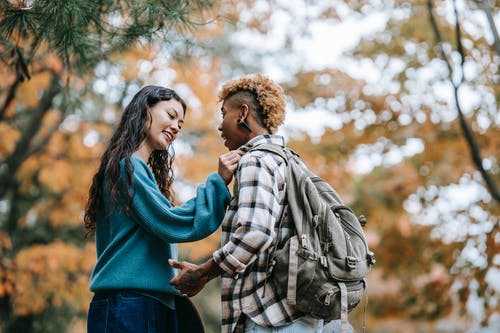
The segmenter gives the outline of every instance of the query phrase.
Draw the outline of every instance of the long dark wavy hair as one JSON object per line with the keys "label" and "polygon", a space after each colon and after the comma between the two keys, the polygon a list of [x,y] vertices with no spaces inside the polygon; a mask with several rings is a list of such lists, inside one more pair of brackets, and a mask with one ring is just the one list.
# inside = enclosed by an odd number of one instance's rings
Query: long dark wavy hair
{"label": "long dark wavy hair", "polygon": [[[130,188],[133,187],[133,167],[130,160],[132,154],[138,149],[148,133],[151,123],[151,116],[149,116],[149,109],[159,102],[174,99],[182,105],[185,115],[186,109],[186,103],[174,90],[159,86],[150,85],[142,88],[132,99],[125,109],[118,127],[114,133],[107,148],[101,158],[100,165],[92,181],[84,217],[85,228],[89,235],[94,235],[96,227],[96,221],[99,214],[103,212],[103,191],[108,191],[115,207],[126,202],[125,211],[129,211],[132,200]],[[174,178],[172,164],[175,157],[175,152],[171,144],[164,150],[154,150],[150,156],[148,162],[161,192],[168,200],[173,201],[171,186]],[[120,162],[124,157],[127,175],[126,184],[126,201],[120,190]],[[102,185],[106,178],[106,188]]]}

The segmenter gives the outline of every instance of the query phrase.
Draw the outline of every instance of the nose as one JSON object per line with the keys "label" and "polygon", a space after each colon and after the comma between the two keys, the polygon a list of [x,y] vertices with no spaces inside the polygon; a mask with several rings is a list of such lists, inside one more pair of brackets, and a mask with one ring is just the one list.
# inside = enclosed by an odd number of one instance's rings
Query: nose
{"label": "nose", "polygon": [[220,123],[217,129],[219,130],[217,131],[222,131],[222,123]]}
{"label": "nose", "polygon": [[179,123],[176,121],[175,121],[171,123],[171,128],[175,135],[176,134],[178,133],[180,129],[179,127]]}

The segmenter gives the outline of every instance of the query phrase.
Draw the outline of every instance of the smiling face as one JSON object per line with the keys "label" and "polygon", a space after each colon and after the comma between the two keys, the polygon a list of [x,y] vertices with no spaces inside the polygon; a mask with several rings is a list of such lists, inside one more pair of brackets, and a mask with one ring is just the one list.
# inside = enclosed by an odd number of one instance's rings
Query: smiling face
{"label": "smiling face", "polygon": [[151,153],[154,150],[165,150],[171,142],[175,140],[184,122],[184,110],[181,104],[173,98],[167,101],[164,100],[157,103],[149,108],[149,115],[150,119],[148,132],[143,144]]}
{"label": "smiling face", "polygon": [[222,120],[218,128],[224,141],[224,145],[230,150],[236,149],[245,144],[248,140],[248,131],[238,124],[238,119],[241,115],[241,109],[238,104],[234,95],[224,100],[221,108]]}

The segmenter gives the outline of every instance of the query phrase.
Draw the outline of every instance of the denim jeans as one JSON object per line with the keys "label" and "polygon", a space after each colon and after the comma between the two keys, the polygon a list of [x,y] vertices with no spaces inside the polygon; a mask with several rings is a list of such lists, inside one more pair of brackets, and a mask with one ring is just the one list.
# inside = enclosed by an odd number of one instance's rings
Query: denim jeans
{"label": "denim jeans", "polygon": [[87,325],[87,333],[155,333],[160,332],[177,333],[177,315],[175,310],[170,309],[155,299],[139,294],[128,292],[109,292],[95,294],[90,304]]}

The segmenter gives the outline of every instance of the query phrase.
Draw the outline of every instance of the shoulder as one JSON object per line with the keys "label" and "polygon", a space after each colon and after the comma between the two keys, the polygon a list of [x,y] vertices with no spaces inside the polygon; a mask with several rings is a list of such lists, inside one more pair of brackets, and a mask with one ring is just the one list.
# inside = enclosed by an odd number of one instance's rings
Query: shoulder
{"label": "shoulder", "polygon": [[[150,169],[146,163],[144,161],[133,154],[130,157],[129,162],[130,172],[134,174],[134,176],[138,175],[142,175],[147,177],[150,178],[154,177]],[[120,168],[122,172],[126,174],[127,172],[127,168],[126,159],[125,157],[120,160]]]}
{"label": "shoulder", "polygon": [[279,155],[269,151],[255,149],[248,152],[242,156],[240,160],[238,169],[250,168],[250,167],[259,169],[261,171],[270,173],[274,175],[276,171],[280,170],[284,170],[286,166],[285,160]]}

